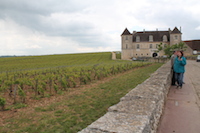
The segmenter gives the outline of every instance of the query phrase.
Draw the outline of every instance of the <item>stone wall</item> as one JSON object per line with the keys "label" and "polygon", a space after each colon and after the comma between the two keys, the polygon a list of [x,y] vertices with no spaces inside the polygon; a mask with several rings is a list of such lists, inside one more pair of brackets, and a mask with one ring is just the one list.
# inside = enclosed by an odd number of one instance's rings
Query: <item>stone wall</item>
{"label": "stone wall", "polygon": [[112,60],[116,60],[116,53],[114,52],[112,52]]}
{"label": "stone wall", "polygon": [[171,72],[170,61],[169,61],[152,74],[150,77],[141,84],[140,84],[133,89],[127,94],[123,97],[121,98],[119,103],[115,105],[111,106],[106,114],[78,133],[156,133],[160,118],[161,117],[164,106],[165,101],[171,84]]}

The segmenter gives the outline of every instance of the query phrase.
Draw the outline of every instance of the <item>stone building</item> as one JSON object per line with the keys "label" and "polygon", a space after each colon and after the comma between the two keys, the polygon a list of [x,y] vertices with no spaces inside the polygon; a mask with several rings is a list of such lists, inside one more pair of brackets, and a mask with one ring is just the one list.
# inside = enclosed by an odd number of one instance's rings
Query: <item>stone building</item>
{"label": "stone building", "polygon": [[163,46],[171,45],[180,43],[182,40],[182,35],[181,30],[179,30],[176,26],[172,31],[169,29],[166,31],[157,31],[159,30],[153,31],[137,31],[139,32],[134,31],[131,34],[127,28],[125,29],[121,36],[121,48],[122,50],[121,59],[130,59],[134,57],[152,57],[155,55],[162,56],[165,54],[162,52],[156,53],[159,44],[162,43]]}
{"label": "stone building", "polygon": [[200,40],[186,40],[188,41],[183,41],[187,46],[188,47],[186,51],[189,51],[185,54],[191,54],[189,53],[196,54],[200,54]]}

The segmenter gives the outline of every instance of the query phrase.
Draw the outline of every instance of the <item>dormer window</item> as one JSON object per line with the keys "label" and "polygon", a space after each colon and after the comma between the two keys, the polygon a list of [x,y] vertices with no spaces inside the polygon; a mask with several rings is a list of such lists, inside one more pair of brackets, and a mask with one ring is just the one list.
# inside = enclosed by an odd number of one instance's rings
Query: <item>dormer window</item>
{"label": "dormer window", "polygon": [[149,35],[149,42],[153,42],[153,35]]}
{"label": "dormer window", "polygon": [[136,42],[140,42],[140,36],[136,36]]}
{"label": "dormer window", "polygon": [[165,34],[163,37],[163,42],[167,42],[167,36]]}

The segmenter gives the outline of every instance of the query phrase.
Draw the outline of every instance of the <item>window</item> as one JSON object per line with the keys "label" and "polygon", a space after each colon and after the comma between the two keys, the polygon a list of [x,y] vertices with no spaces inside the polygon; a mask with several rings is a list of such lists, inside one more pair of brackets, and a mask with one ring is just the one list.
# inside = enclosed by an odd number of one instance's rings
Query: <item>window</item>
{"label": "window", "polygon": [[153,48],[152,44],[150,44],[149,47],[151,50]]}
{"label": "window", "polygon": [[163,37],[163,42],[167,42],[167,36],[165,34]]}
{"label": "window", "polygon": [[140,36],[136,36],[136,42],[140,42]]}
{"label": "window", "polygon": [[153,42],[153,35],[149,35],[149,42]]}
{"label": "window", "polygon": [[176,34],[174,38],[176,41],[178,38],[178,36]]}
{"label": "window", "polygon": [[137,45],[137,49],[140,49],[140,45],[138,43]]}
{"label": "window", "polygon": [[158,48],[158,44],[156,44],[156,48]]}
{"label": "window", "polygon": [[128,40],[128,36],[126,36],[126,40]]}

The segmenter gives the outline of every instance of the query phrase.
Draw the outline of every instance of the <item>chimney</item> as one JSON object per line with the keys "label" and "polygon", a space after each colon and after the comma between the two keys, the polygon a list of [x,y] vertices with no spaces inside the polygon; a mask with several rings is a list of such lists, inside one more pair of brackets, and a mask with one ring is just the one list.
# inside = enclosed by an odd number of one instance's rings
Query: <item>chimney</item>
{"label": "chimney", "polygon": [[181,31],[181,25],[180,27],[180,33]]}
{"label": "chimney", "polygon": [[171,29],[169,27],[168,29],[169,33],[171,33]]}
{"label": "chimney", "polygon": [[145,33],[145,29],[143,29],[143,33]]}
{"label": "chimney", "polygon": [[133,34],[137,33],[135,32],[137,31],[133,31]]}
{"label": "chimney", "polygon": [[156,31],[158,31],[158,28],[156,28]]}

